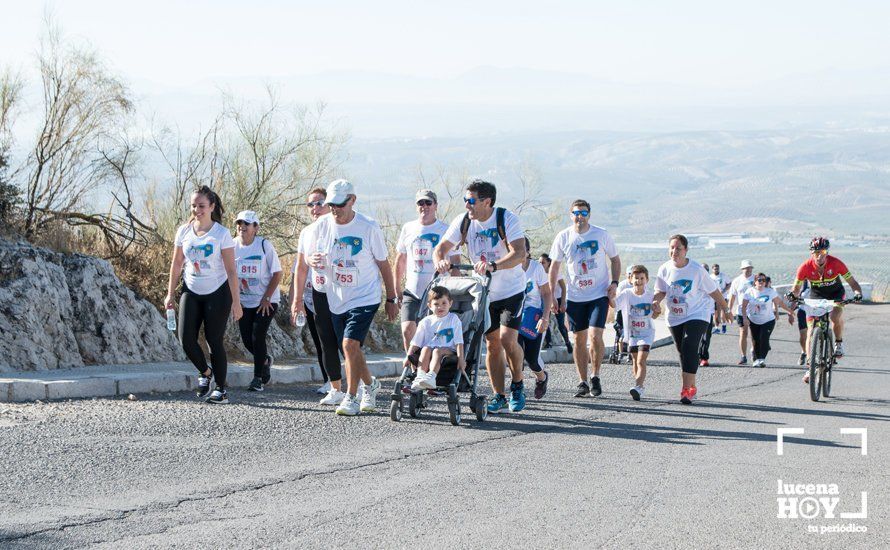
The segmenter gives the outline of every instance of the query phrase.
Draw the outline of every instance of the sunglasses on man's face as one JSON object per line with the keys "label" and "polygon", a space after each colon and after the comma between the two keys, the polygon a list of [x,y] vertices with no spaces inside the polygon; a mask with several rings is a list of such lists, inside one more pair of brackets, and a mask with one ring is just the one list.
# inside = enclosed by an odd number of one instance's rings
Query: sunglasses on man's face
{"label": "sunglasses on man's face", "polygon": [[473,197],[465,197],[464,200],[465,203],[471,205],[471,206],[475,205],[478,199]]}
{"label": "sunglasses on man's face", "polygon": [[344,207],[349,203],[349,199],[348,199],[343,202],[338,204],[336,203],[328,203],[331,208],[335,208],[339,209]]}
{"label": "sunglasses on man's face", "polygon": [[824,256],[828,254],[828,251],[826,250],[816,250],[818,251],[813,251],[812,254],[816,256]]}
{"label": "sunglasses on man's face", "polygon": [[588,210],[575,210],[571,212],[574,216],[577,216],[586,217],[590,214]]}
{"label": "sunglasses on man's face", "polygon": [[318,201],[314,201],[306,203],[307,208],[312,208],[318,206],[323,206],[324,204],[324,200],[316,200]]}
{"label": "sunglasses on man's face", "polygon": [[422,199],[424,200],[418,200],[416,204],[418,205],[416,206],[432,206],[434,201],[426,199]]}

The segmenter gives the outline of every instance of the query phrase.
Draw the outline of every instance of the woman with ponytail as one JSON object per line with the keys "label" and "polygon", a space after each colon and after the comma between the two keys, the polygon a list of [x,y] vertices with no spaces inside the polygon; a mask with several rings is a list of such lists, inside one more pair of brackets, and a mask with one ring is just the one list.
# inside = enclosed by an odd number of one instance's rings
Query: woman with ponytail
{"label": "woman with ponytail", "polygon": [[[192,193],[190,207],[192,215],[188,222],[177,230],[165,304],[166,309],[173,309],[175,288],[181,273],[183,277],[183,287],[179,302],[180,309],[178,317],[179,337],[184,351],[199,372],[196,395],[205,398],[208,403],[228,403],[226,387],[227,359],[223,339],[229,315],[236,321],[242,316],[234,254],[235,243],[229,231],[221,224],[224,211],[220,197],[207,186],[202,186]],[[198,332],[202,324],[211,355],[209,367],[198,340]],[[210,383],[215,378],[215,390],[210,394]]]}

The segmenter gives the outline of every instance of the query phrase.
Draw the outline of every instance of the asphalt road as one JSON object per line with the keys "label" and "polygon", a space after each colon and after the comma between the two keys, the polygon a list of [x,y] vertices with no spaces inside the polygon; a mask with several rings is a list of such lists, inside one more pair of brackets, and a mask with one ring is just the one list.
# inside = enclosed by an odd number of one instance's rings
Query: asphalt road
{"label": "asphalt road", "polygon": [[[778,547],[890,548],[888,445],[890,438],[888,304],[848,308],[848,352],[834,378],[834,397],[814,404],[801,380],[795,331],[783,323],[777,328],[767,368],[737,367],[736,332],[713,337],[713,366],[700,370],[700,398],[692,407],[678,404],[679,372],[672,346],[654,351],[644,401],[631,401],[629,366],[605,366],[602,398],[573,399],[574,367],[553,364],[550,393],[520,414],[495,416],[480,424],[467,412],[463,426],[450,427],[442,401],[420,418],[390,422],[383,393],[380,413],[345,419],[317,404],[309,386],[282,387],[257,395],[235,390],[229,406],[209,406],[183,393],[145,398],[0,405],[0,548],[127,547],[344,547],[365,548],[616,547]],[[838,499],[833,518],[809,503],[801,511],[812,518],[778,518],[778,480],[791,484],[834,484],[836,494],[811,496]],[[803,428],[806,432],[785,437],[784,455],[777,455],[777,428]],[[859,435],[839,433],[841,428],[867,428],[867,456],[861,455]],[[867,518],[841,519],[839,514],[859,512],[866,491]]]}

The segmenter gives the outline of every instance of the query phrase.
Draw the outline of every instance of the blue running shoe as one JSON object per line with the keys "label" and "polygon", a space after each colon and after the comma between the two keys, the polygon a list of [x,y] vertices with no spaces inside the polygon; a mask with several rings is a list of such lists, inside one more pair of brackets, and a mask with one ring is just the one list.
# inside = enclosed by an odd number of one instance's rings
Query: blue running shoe
{"label": "blue running shoe", "polygon": [[509,410],[512,412],[518,412],[524,409],[526,401],[526,397],[524,391],[523,382],[511,383],[510,389],[511,393],[511,397],[509,401]]}
{"label": "blue running shoe", "polygon": [[496,394],[493,398],[488,404],[487,409],[489,413],[496,414],[508,408],[507,400],[505,396],[501,394]]}

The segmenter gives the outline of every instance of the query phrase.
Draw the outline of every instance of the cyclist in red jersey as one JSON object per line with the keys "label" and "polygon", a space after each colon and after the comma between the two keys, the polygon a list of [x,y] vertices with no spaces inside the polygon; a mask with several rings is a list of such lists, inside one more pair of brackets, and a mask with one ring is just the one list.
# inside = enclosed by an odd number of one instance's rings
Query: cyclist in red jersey
{"label": "cyclist in red jersey", "polygon": [[[830,244],[828,239],[823,237],[814,237],[810,243],[811,257],[798,268],[794,285],[791,292],[795,297],[799,296],[804,281],[809,281],[810,287],[810,298],[840,301],[844,299],[845,293],[843,282],[846,281],[854,291],[854,300],[858,301],[862,299],[861,287],[842,261],[835,257],[827,254]],[[835,307],[830,314],[835,340],[835,355],[839,357],[844,356],[843,335],[843,307]],[[807,347],[811,338],[814,318],[807,316]]]}

